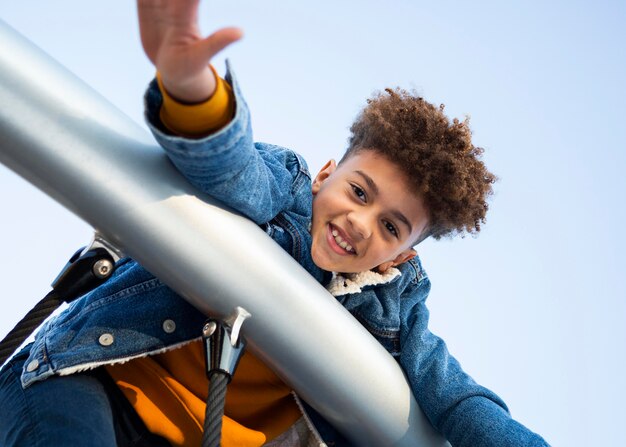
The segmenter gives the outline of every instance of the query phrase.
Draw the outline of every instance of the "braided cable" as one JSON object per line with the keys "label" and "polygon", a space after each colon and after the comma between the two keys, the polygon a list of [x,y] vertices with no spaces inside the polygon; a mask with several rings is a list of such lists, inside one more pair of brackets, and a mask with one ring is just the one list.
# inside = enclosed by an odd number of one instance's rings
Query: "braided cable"
{"label": "braided cable", "polygon": [[208,396],[205,415],[204,430],[202,442],[202,447],[219,447],[221,438],[222,418],[224,414],[224,410],[226,391],[229,378],[224,372],[216,371],[211,374],[210,381],[209,395]]}
{"label": "braided cable", "polygon": [[2,365],[35,329],[51,314],[61,305],[64,300],[60,297],[58,293],[53,290],[49,293],[30,310],[15,326],[0,343],[0,365]]}

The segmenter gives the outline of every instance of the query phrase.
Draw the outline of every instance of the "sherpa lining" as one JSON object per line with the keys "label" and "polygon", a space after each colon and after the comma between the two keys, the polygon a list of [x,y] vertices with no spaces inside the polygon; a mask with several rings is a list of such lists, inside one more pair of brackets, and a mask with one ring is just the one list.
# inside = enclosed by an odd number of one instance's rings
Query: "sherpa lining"
{"label": "sherpa lining", "polygon": [[326,289],[335,297],[347,294],[360,293],[363,287],[387,283],[391,281],[402,274],[398,268],[390,268],[383,274],[370,270],[357,273],[339,273],[333,272],[333,276]]}
{"label": "sherpa lining", "polygon": [[56,371],[56,374],[60,376],[64,376],[97,368],[98,367],[125,363],[135,359],[161,354],[172,350],[180,348],[193,342],[203,338],[199,337],[159,349],[119,359],[88,363],[66,368]]}

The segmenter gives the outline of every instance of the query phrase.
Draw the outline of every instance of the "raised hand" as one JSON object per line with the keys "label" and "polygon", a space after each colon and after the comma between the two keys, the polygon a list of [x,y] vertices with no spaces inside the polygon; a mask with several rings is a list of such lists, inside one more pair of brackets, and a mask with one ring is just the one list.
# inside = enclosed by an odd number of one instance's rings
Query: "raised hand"
{"label": "raised hand", "polygon": [[199,0],[137,0],[141,40],[145,53],[160,73],[163,85],[170,95],[183,102],[194,103],[203,101],[209,98],[215,90],[216,80],[208,65],[212,57],[224,48],[242,37],[242,30],[233,27],[220,29],[207,37],[203,37],[198,27],[198,10]]}

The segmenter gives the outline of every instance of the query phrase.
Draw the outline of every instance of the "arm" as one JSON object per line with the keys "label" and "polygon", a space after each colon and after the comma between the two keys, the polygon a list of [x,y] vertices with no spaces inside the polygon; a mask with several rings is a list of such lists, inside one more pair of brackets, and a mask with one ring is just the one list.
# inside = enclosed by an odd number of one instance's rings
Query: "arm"
{"label": "arm", "polygon": [[[197,18],[198,0],[161,1],[155,0],[140,0],[138,4],[141,35],[144,50],[159,72],[159,87],[153,82],[146,94],[146,118],[155,137],[180,172],[200,190],[220,200],[258,223],[265,223],[292,204],[291,192],[295,178],[301,170],[300,161],[290,150],[272,150],[268,145],[254,145],[248,110],[234,78],[229,70],[225,82],[216,77],[208,64],[214,54],[241,37],[241,31],[234,28],[225,28],[203,39],[198,31]],[[225,110],[227,124],[200,126],[191,130],[176,128],[177,114],[195,112],[204,113],[220,94],[229,96],[230,109]]]}
{"label": "arm", "polygon": [[176,167],[195,187],[228,205],[259,224],[267,222],[282,211],[290,208],[293,203],[293,191],[302,175],[308,175],[303,161],[291,151],[260,143],[253,143],[249,112],[234,76],[229,70],[226,79],[233,87],[236,105],[234,117],[227,125],[216,132],[203,138],[191,139],[171,134],[160,121],[159,115],[162,98],[156,82],[152,83],[146,94],[146,119],[153,134]]}
{"label": "arm", "polygon": [[428,326],[429,313],[424,301],[430,287],[426,278],[417,286],[418,290],[412,292],[421,297],[417,300],[406,299],[407,303],[413,301],[409,309],[405,309],[406,320],[402,326],[401,340],[402,350],[400,361],[407,374],[416,399],[433,426],[447,438],[453,446],[477,447],[482,446],[548,446],[542,438],[511,418],[505,403],[493,392],[479,385],[463,371],[457,360],[449,354],[444,341],[430,332]]}

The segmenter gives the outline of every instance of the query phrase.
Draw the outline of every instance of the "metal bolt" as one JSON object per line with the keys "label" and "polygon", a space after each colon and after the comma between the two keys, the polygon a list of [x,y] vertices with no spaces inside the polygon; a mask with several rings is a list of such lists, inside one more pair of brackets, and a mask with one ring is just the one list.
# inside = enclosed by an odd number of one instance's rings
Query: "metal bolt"
{"label": "metal bolt", "polygon": [[111,273],[113,268],[113,264],[107,259],[97,260],[94,265],[92,270],[95,276],[101,279],[107,278]]}
{"label": "metal bolt", "polygon": [[208,337],[212,336],[215,331],[217,327],[217,325],[214,321],[210,321],[204,325],[202,332],[204,337]]}

